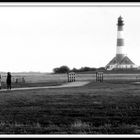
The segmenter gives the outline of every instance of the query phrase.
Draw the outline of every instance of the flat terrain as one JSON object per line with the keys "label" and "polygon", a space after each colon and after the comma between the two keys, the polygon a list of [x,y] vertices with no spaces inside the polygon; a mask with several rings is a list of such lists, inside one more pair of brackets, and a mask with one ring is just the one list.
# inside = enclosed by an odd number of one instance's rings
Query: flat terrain
{"label": "flat terrain", "polygon": [[[15,91],[0,91],[0,133],[3,134],[140,134],[140,83],[134,83],[140,79],[136,79],[136,75],[104,75],[104,83],[95,82],[95,75],[82,75],[78,75],[79,81],[84,81],[88,79],[90,82],[89,84],[79,87],[70,87],[46,89],[19,90]],[[67,79],[61,75],[59,75],[62,79],[61,81],[66,82]],[[38,81],[34,82],[35,84],[39,83]],[[59,79],[54,79],[54,82],[58,80]],[[30,85],[29,81],[27,85]]]}
{"label": "flat terrain", "polygon": [[[17,87],[13,88],[11,88],[11,91],[15,91],[20,90],[21,91],[22,90],[26,91],[24,90],[28,90],[43,89],[48,89],[61,88],[70,87],[68,88],[74,87],[78,87],[83,86],[89,83],[89,81],[77,81],[73,82],[62,83],[64,84],[61,83],[61,85],[49,86],[51,85],[45,86],[41,86],[43,85],[38,86],[34,87],[36,86],[32,87],[20,87],[22,88],[18,87],[17,89]],[[6,89],[1,89],[0,92],[6,91],[10,89],[8,89],[4,88]]]}
{"label": "flat terrain", "polygon": [[[61,85],[65,83],[67,83],[67,74],[52,74],[43,73],[39,74],[12,74],[12,87],[14,88],[31,87],[48,86],[54,86]],[[117,80],[137,81],[140,81],[140,73],[136,73],[132,74],[104,74],[104,79],[105,81],[112,80],[116,81]],[[76,81],[92,81],[96,79],[96,75],[94,74],[76,74]],[[6,75],[2,75],[2,88],[6,88]],[[22,78],[24,78],[25,82],[22,82]]]}

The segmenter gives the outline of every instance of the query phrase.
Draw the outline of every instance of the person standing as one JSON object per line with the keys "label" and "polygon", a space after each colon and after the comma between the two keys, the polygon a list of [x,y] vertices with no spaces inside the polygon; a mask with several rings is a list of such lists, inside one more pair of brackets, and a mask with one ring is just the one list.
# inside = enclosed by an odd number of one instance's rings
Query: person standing
{"label": "person standing", "polygon": [[1,90],[2,83],[1,74],[0,77],[0,88]]}
{"label": "person standing", "polygon": [[9,71],[7,74],[6,84],[7,82],[7,89],[11,89],[11,73]]}

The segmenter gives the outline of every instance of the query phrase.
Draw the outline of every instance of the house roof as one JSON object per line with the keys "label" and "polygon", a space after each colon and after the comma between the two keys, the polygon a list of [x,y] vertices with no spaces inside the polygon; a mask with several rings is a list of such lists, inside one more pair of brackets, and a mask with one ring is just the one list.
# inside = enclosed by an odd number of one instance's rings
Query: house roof
{"label": "house roof", "polygon": [[107,66],[110,65],[114,65],[119,64],[122,65],[120,64],[126,65],[124,64],[129,65],[134,65],[134,63],[126,56],[125,56],[122,58],[120,58],[116,56],[117,57],[114,57],[107,65]]}

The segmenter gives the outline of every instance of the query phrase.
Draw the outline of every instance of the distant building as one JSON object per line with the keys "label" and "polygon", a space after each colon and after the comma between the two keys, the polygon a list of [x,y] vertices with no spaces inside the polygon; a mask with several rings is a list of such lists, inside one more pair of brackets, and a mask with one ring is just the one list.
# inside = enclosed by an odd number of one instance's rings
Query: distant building
{"label": "distant building", "polygon": [[137,68],[137,67],[123,52],[124,43],[123,32],[123,25],[124,25],[121,15],[118,19],[117,30],[118,28],[117,33],[117,41],[116,56],[106,65],[106,69],[108,70],[119,69],[130,69]]}

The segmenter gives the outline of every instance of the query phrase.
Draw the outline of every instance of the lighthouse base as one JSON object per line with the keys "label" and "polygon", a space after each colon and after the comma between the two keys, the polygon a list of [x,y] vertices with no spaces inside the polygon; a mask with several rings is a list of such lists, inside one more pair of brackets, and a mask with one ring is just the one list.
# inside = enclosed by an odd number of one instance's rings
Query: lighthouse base
{"label": "lighthouse base", "polygon": [[137,67],[128,57],[121,54],[117,54],[106,66],[106,70],[112,70],[127,69],[136,69]]}

